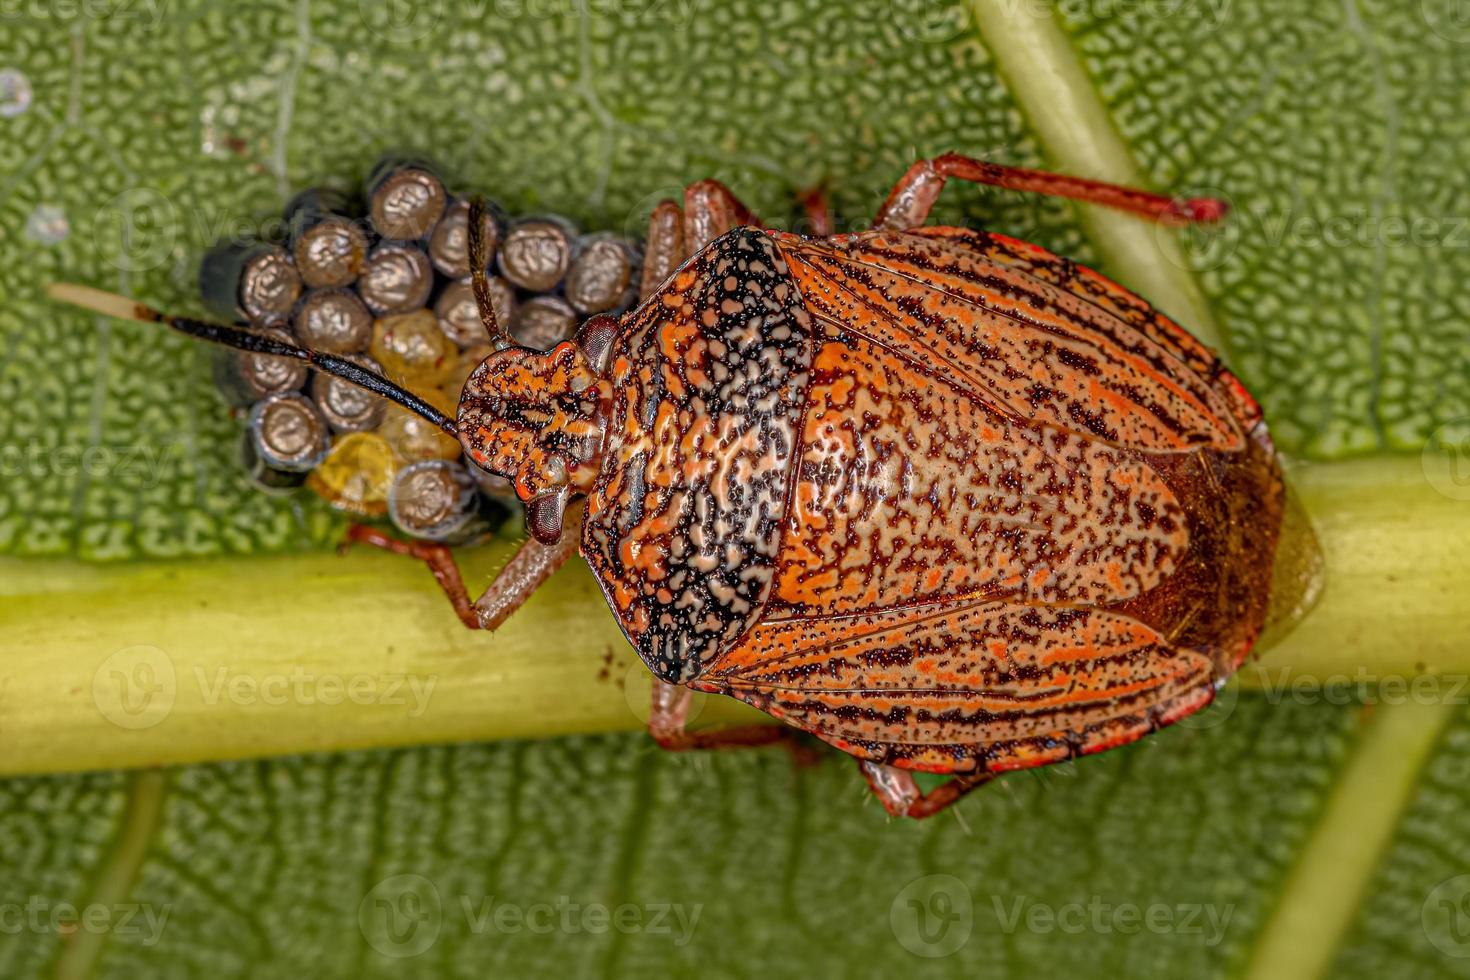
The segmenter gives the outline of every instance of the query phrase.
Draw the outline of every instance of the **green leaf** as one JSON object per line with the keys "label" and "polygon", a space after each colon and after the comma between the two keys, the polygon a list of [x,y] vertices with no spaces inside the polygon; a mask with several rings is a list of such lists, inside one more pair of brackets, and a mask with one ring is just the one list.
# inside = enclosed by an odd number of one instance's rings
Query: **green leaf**
{"label": "green leaf", "polygon": [[[246,488],[232,461],[236,427],[209,386],[206,354],[177,337],[54,309],[41,299],[45,281],[79,279],[189,311],[199,253],[218,235],[267,221],[293,188],[353,182],[384,148],[429,151],[458,183],[492,192],[515,212],[551,208],[594,226],[636,232],[651,203],[696,177],[721,177],[771,220],[791,221],[793,191],[826,179],[844,227],[859,227],[911,159],[948,150],[1233,200],[1232,222],[1179,237],[1105,212],[971,188],[947,189],[940,218],[1006,230],[1103,268],[1220,345],[1268,409],[1280,445],[1313,461],[1292,471],[1325,547],[1327,592],[1300,627],[1207,713],[1130,748],[1000,781],[928,825],[888,823],[843,759],[796,771],[779,752],[709,759],[661,756],[640,736],[581,737],[0,781],[0,973],[8,975],[387,974],[899,974],[1310,975],[1464,972],[1466,715],[1467,501],[1450,457],[1340,457],[1457,441],[1470,408],[1470,320],[1460,293],[1470,262],[1462,227],[1470,39],[1450,0],[1142,3],[855,2],[404,4],[326,0],[224,4],[0,5],[0,69],[23,72],[33,101],[0,117],[0,553],[17,556],[0,567],[0,773],[633,728],[643,682],[583,570],[561,576],[493,640],[461,634],[421,569],[380,556],[324,554],[341,523],[317,504],[267,500]],[[639,929],[596,931],[567,904],[635,912]],[[647,921],[664,904],[700,916],[686,944]],[[392,679],[436,684],[422,713]],[[481,574],[503,556],[506,542],[470,558]],[[63,904],[112,918],[69,926]],[[342,694],[354,677],[368,681],[361,704]],[[501,904],[531,921],[496,925]],[[733,717],[711,702],[700,723]]]}
{"label": "green leaf", "polygon": [[1469,138],[1470,53],[1463,13],[1451,0],[1233,3],[1217,0],[1142,5],[1137,16],[1109,17],[1109,4],[1064,1],[1060,6],[1079,54],[1109,106],[1110,116],[1153,182],[1165,187],[1224,194],[1235,206],[1229,226],[1188,236],[1204,287],[1226,331],[1234,362],[1264,401],[1277,438],[1291,449],[1328,457],[1385,447],[1418,450],[1440,424],[1470,416],[1470,305],[1459,286],[1470,274],[1470,187],[1463,179],[1463,150]]}
{"label": "green leaf", "polygon": [[[1231,724],[1175,729],[1132,748],[1009,779],[964,807],[964,819],[892,824],[862,792],[853,766],[837,759],[795,771],[780,752],[696,758],[660,753],[634,735],[227,764],[138,777],[131,794],[116,779],[75,785],[49,777],[13,780],[7,790],[21,840],[37,842],[12,864],[18,886],[67,878],[76,855],[47,853],[53,807],[117,813],[118,834],[150,832],[150,847],[128,860],[129,896],[161,925],[108,936],[95,961],[100,976],[235,974],[253,963],[294,976],[386,975],[407,966],[417,975],[665,974],[900,975],[920,966],[958,975],[1076,971],[1126,976],[1215,974],[1240,966],[1271,911],[1271,901],[1355,740],[1355,713],[1326,706],[1278,708],[1254,698],[1238,705]],[[953,876],[939,887],[971,912],[946,935],[937,917],[925,940],[908,905],[931,875]],[[0,939],[0,966],[11,976],[68,947],[54,938]],[[404,888],[423,899],[418,933],[401,905],[397,941],[375,899],[400,897]],[[635,906],[639,929],[598,934],[588,908]],[[693,927],[660,932],[650,918],[663,905],[675,905]],[[502,904],[530,916],[524,923],[494,917]],[[928,961],[924,956],[963,940],[957,954]],[[537,906],[557,909],[549,935],[543,917]],[[1154,905],[1155,927],[1138,918]]]}

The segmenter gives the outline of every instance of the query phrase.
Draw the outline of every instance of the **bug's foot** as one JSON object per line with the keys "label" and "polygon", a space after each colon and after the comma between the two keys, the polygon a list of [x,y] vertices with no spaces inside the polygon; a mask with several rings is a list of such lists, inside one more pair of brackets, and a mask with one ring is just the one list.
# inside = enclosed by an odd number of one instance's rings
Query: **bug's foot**
{"label": "bug's foot", "polygon": [[821,759],[821,752],[798,732],[785,726],[768,724],[757,724],[696,732],[650,732],[658,746],[666,751],[727,750],[780,746],[788,752],[794,764],[802,768],[816,765]]}
{"label": "bug's foot", "polygon": [[922,793],[911,773],[890,765],[859,759],[857,763],[870,789],[882,804],[889,816],[904,816],[914,819],[923,819],[938,813],[952,805],[969,792],[995,778],[994,773],[982,773],[958,775],[927,793]]}
{"label": "bug's foot", "polygon": [[461,622],[469,629],[481,629],[485,627],[465,587],[455,559],[447,546],[434,542],[400,540],[376,528],[360,524],[352,524],[337,549],[339,555],[345,554],[352,544],[366,544],[397,554],[423,561],[428,565],[438,584],[448,598]]}

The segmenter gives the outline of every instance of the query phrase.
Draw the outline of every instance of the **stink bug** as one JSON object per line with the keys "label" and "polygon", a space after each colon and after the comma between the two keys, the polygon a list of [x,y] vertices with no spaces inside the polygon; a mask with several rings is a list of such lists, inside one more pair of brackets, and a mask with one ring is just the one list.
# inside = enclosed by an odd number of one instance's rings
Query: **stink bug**
{"label": "stink bug", "polygon": [[[1216,355],[1128,289],[1039,247],[994,233],[923,224],[948,177],[1105,204],[1165,223],[1218,220],[1225,206],[1209,199],[1177,201],[1125,188],[948,155],[915,164],[886,198],[871,231],[833,236],[824,206],[808,199],[815,238],[767,230],[718,182],[699,182],[652,213],[640,304],[622,316],[598,315],[547,354],[515,346],[496,322],[486,279],[480,205],[469,216],[475,295],[495,348],[466,381],[455,419],[350,361],[237,329],[167,316],[77,287],[55,287],[58,297],[252,351],[295,357],[398,402],[457,437],[472,461],[514,482],[531,537],[479,600],[472,600],[446,547],[354,527],[350,538],[427,560],[466,626],[493,630],[578,549],[593,570],[624,633],[657,679],[650,731],[668,749],[772,743],[789,731],[769,726],[690,734],[683,730],[691,689],[734,696],[853,755],[890,813],[927,817],[999,773],[1060,761],[1130,742],[1204,707],[1251,649],[1265,618],[1284,499],[1283,481],[1258,406]],[[909,770],[956,777],[922,795]]]}

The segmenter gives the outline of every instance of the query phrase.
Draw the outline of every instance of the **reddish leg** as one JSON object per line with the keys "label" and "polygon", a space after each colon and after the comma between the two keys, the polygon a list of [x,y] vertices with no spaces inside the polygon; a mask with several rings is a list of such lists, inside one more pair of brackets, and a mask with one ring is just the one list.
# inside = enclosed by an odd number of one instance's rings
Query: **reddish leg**
{"label": "reddish leg", "polygon": [[722,183],[715,180],[703,180],[688,185],[683,192],[684,210],[670,200],[661,201],[651,213],[644,251],[643,268],[640,280],[640,302],[646,299],[684,262],[711,241],[730,230],[743,225],[760,226],[759,219]]}
{"label": "reddish leg", "polygon": [[648,731],[660,747],[668,751],[710,750],[748,748],[781,745],[788,749],[799,764],[811,764],[818,757],[801,739],[799,733],[782,725],[746,725],[708,731],[688,732],[685,727],[693,693],[689,688],[664,682],[654,678]]}
{"label": "reddish leg", "polygon": [[399,540],[378,529],[363,525],[351,525],[343,544],[344,549],[354,543],[363,543],[427,562],[436,580],[449,599],[462,623],[469,629],[495,630],[578,550],[582,510],[578,507],[568,509],[563,534],[555,544],[547,545],[532,539],[526,540],[477,601],[471,601],[452,553],[447,546],[431,542]]}
{"label": "reddish leg", "polygon": [[829,237],[835,233],[835,223],[824,187],[819,185],[799,193],[798,198],[807,220],[807,234],[812,237]]}
{"label": "reddish leg", "polygon": [[498,323],[485,269],[487,262],[484,234],[485,205],[483,198],[478,195],[470,199],[468,218],[468,258],[471,270],[472,289],[481,320],[492,345],[498,350],[515,345],[503,326]]}
{"label": "reddish leg", "polygon": [[397,554],[425,561],[442,589],[448,597],[457,615],[467,628],[480,629],[481,625],[452,553],[446,545],[430,542],[400,540],[376,528],[360,524],[352,524],[338,551],[343,552],[353,544],[367,544]]}
{"label": "reddish leg", "polygon": [[927,793],[921,793],[911,773],[889,765],[863,760],[857,760],[859,768],[872,791],[890,815],[922,819],[933,815],[947,808],[969,792],[995,778],[992,773],[955,776],[942,785]]}
{"label": "reddish leg", "polygon": [[667,199],[657,204],[650,216],[648,231],[645,242],[639,297],[640,302],[648,298],[687,258],[683,233],[683,217],[677,204]]}
{"label": "reddish leg", "polygon": [[891,190],[874,222],[874,228],[881,230],[905,230],[923,225],[946,181],[951,178],[1015,190],[1057,196],[1083,202],[1100,204],[1136,214],[1166,224],[1182,224],[1217,221],[1224,216],[1228,208],[1225,202],[1210,198],[1173,199],[1143,191],[1102,182],[1036,170],[1004,166],[956,154],[945,155],[915,163]]}
{"label": "reddish leg", "polygon": [[746,226],[761,227],[761,222],[733,193],[727,186],[716,180],[708,179],[689,184],[684,191],[684,222],[683,235],[687,258],[721,235],[737,227]]}

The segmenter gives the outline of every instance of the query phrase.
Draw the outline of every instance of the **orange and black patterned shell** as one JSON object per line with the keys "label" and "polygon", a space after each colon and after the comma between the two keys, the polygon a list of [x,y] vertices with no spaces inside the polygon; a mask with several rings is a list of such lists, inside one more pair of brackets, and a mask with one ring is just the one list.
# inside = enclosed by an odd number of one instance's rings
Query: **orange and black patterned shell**
{"label": "orange and black patterned shell", "polygon": [[613,356],[614,405],[601,478],[590,499],[583,548],[631,641],[658,676],[742,699],[857,756],[939,773],[1024,768],[1123,743],[1199,709],[1248,652],[1264,620],[1284,493],[1258,407],[1213,354],[1131,292],[1039,247],[980,231],[936,228],[811,239],[741,228],[710,244],[628,319]]}
{"label": "orange and black patterned shell", "polygon": [[679,682],[693,680],[711,657],[744,634],[767,601],[778,563],[812,350],[811,319],[771,238],[754,231],[734,231],[711,244],[676,272],[664,288],[628,316],[610,358],[616,401],[609,422],[601,477],[589,500],[582,548],[629,639],[658,678]]}

